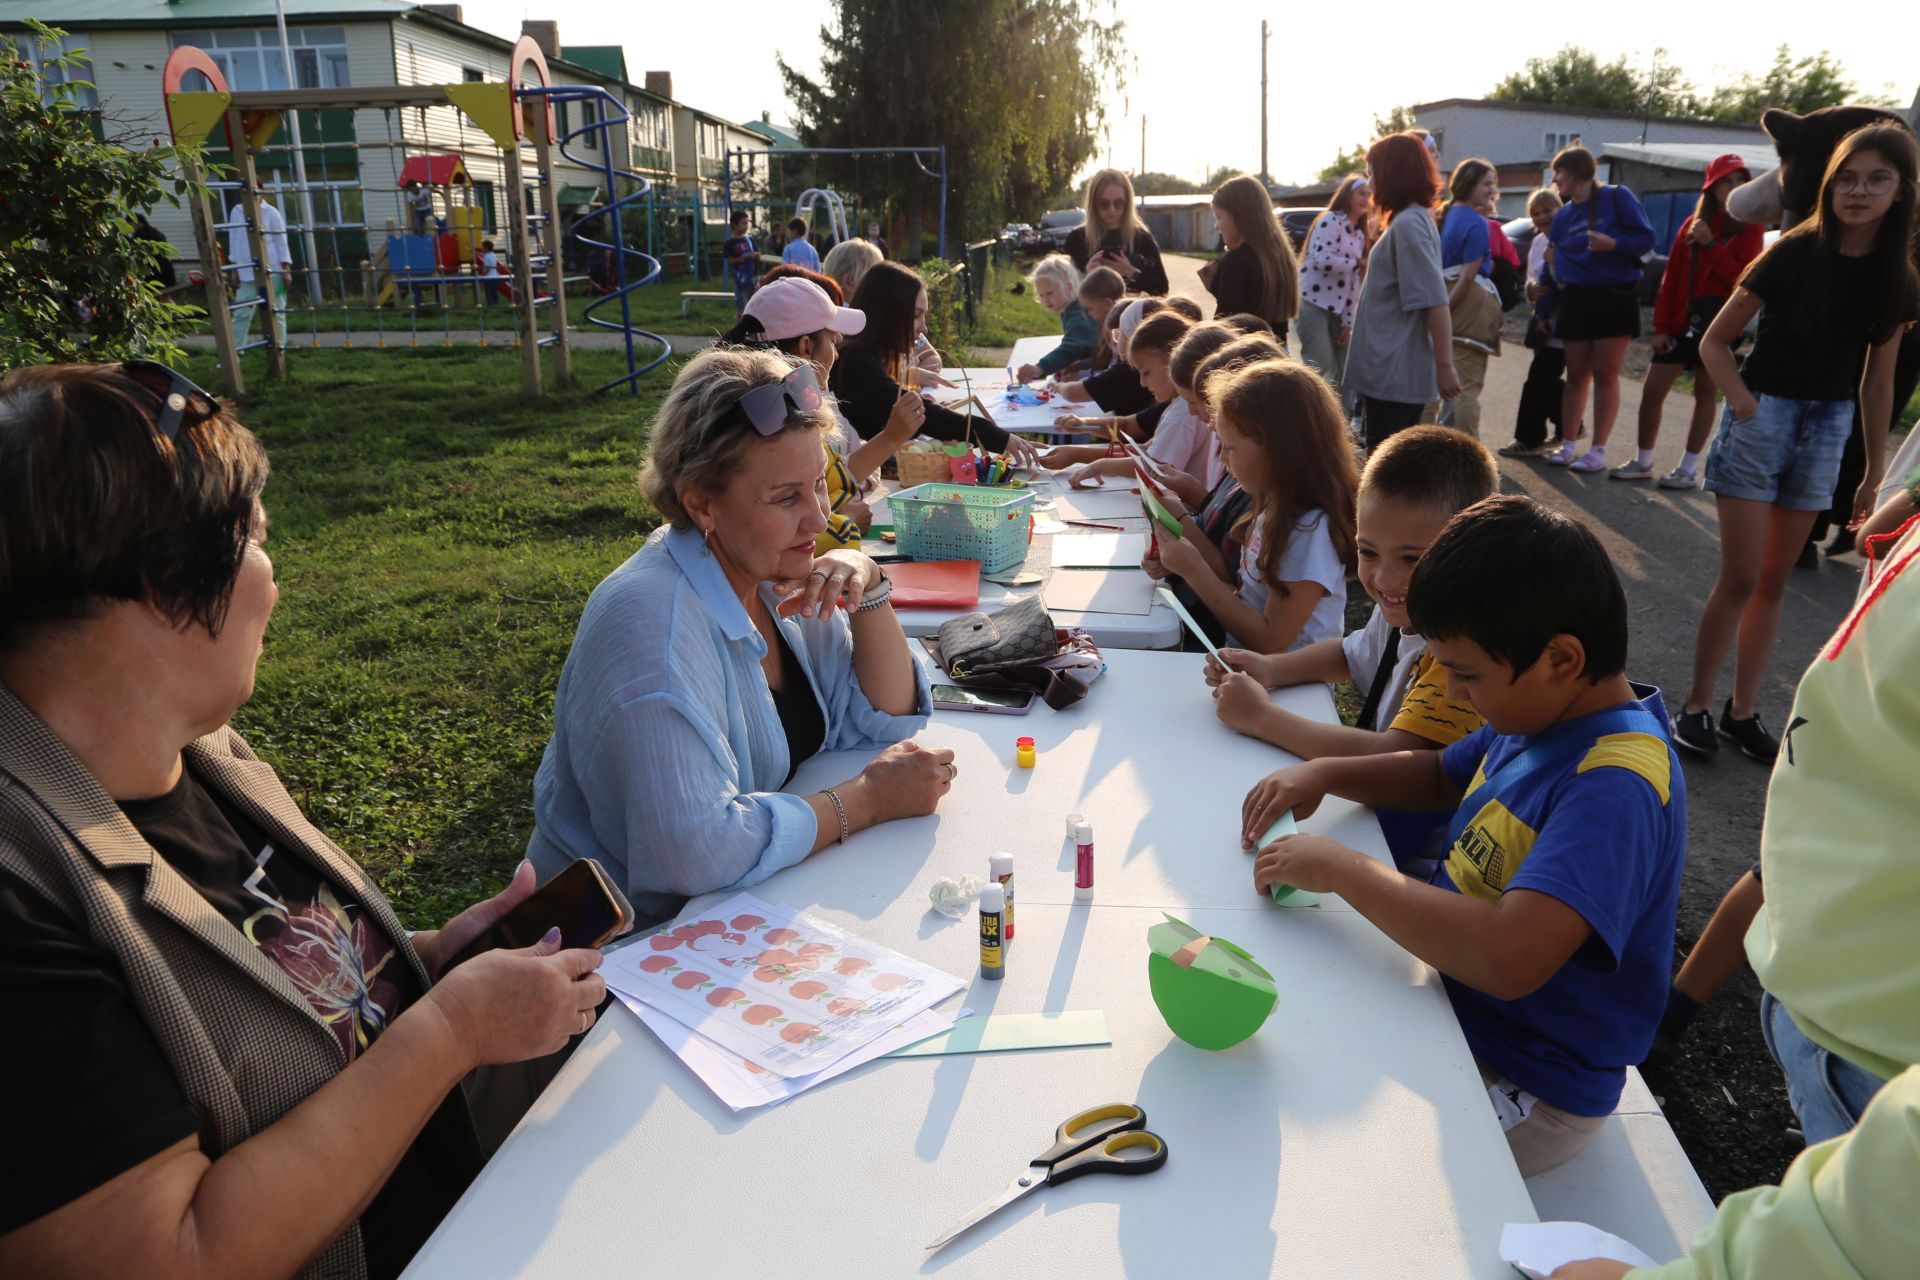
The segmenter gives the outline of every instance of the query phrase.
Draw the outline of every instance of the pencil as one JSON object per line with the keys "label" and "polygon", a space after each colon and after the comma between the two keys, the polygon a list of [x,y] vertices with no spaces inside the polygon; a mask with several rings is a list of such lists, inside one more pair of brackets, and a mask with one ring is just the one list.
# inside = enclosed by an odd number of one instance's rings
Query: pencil
{"label": "pencil", "polygon": [[1126,531],[1124,526],[1118,526],[1106,524],[1082,521],[1065,521],[1064,523],[1070,526],[1116,531]]}

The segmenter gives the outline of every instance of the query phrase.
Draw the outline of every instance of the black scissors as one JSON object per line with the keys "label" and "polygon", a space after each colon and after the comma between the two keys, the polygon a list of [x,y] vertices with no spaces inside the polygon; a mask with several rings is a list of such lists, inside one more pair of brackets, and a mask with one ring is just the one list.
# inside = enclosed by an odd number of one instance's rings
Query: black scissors
{"label": "black scissors", "polygon": [[1083,1111],[1057,1126],[1055,1145],[1032,1160],[1023,1174],[1010,1183],[1003,1193],[984,1203],[926,1247],[932,1251],[943,1247],[968,1229],[1035,1190],[1091,1173],[1142,1174],[1155,1171],[1165,1165],[1169,1150],[1160,1136],[1145,1129],[1146,1113],[1133,1104],[1113,1104]]}

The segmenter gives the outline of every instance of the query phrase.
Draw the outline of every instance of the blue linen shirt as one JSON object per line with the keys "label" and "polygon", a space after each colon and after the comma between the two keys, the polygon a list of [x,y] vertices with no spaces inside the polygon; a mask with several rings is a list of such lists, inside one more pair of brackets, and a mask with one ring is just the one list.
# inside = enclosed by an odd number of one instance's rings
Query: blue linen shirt
{"label": "blue linen shirt", "polygon": [[806,269],[817,272],[821,269],[821,258],[817,251],[806,238],[797,238],[788,242],[783,251],[782,260],[785,264],[797,265]]}
{"label": "blue linen shirt", "polygon": [[[815,814],[802,797],[777,790],[789,774],[788,745],[760,664],[769,648],[697,531],[662,528],[596,588],[585,608],[555,695],[555,727],[534,781],[535,830],[527,848],[542,883],[580,857],[596,859],[625,888],[640,918],[656,918],[689,895],[750,886],[808,856],[818,835]],[[929,679],[916,661],[916,714],[894,717],[872,706],[854,674],[851,623],[839,612],[817,619],[775,618],[821,705],[827,729],[822,750],[873,748],[910,737],[924,727],[931,710]]]}

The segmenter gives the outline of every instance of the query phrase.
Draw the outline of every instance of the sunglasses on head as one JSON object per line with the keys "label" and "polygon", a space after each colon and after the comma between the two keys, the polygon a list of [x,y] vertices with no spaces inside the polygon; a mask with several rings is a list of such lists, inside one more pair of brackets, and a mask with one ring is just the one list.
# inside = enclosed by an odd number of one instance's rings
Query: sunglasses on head
{"label": "sunglasses on head", "polygon": [[737,404],[754,429],[762,436],[775,436],[784,429],[792,412],[809,413],[817,410],[823,405],[824,397],[812,365],[803,363],[778,382],[754,388],[743,395]]}
{"label": "sunglasses on head", "polygon": [[122,372],[154,397],[160,406],[153,423],[169,442],[175,442],[182,427],[195,425],[216,415],[219,409],[212,395],[172,369],[150,361],[134,360],[121,363]]}

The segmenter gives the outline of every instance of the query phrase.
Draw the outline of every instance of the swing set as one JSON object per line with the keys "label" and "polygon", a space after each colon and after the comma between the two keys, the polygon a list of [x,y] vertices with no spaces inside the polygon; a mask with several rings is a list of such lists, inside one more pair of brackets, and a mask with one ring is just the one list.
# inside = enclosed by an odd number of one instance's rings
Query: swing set
{"label": "swing set", "polygon": [[[616,98],[597,87],[553,86],[544,55],[524,36],[510,54],[508,82],[233,92],[210,57],[193,46],[176,46],[162,71],[165,100],[174,141],[200,146],[222,127],[233,179],[207,184],[198,164],[186,165],[186,177],[199,184],[191,211],[223,381],[229,395],[245,392],[240,356],[262,349],[269,378],[288,376],[288,318],[303,313],[317,349],[320,311],[338,312],[344,347],[354,346],[354,303],[370,314],[373,346],[387,347],[389,307],[405,309],[409,345],[420,346],[423,295],[431,294],[440,313],[442,346],[454,346],[452,299],[471,298],[481,346],[489,344],[485,321],[494,295],[504,293],[513,315],[512,343],[521,353],[524,393],[533,398],[544,394],[543,350],[552,350],[553,377],[564,384],[573,377],[565,286],[561,248],[567,237],[611,254],[620,287],[587,308],[588,323],[625,331],[628,373],[600,387],[630,386],[668,356],[667,340],[634,327],[625,292],[657,276],[659,262],[621,242],[619,209],[649,194],[645,178],[613,165],[612,133],[629,118]],[[293,110],[320,116],[317,142],[303,150],[352,155],[353,180],[261,184],[259,161],[291,148],[272,142]],[[561,226],[555,157],[594,171],[611,194],[623,180],[628,192],[590,217],[610,216],[613,244],[590,240]],[[245,283],[262,262],[282,267],[295,234],[311,247],[319,230],[327,233],[331,264],[308,262],[305,304],[295,309],[276,282]],[[370,234],[362,169],[390,171],[397,218],[387,219],[381,240]],[[327,139],[326,113],[382,112],[386,139]],[[328,211],[311,226],[296,226],[275,211],[271,228],[262,219],[268,194]],[[506,266],[482,264],[487,223],[504,203]],[[560,138],[555,123],[554,102],[578,102],[591,107],[589,122]],[[410,178],[446,205],[417,222],[404,194]],[[395,113],[416,112],[416,137],[437,140],[428,148],[395,133]],[[599,157],[589,161],[566,150],[566,144],[599,131]],[[216,220],[211,192],[232,192],[237,199],[231,221]],[[235,262],[222,262],[220,230],[235,232]],[[478,198],[483,175],[500,176],[491,203]],[[618,301],[620,322],[593,313]],[[484,134],[485,143],[468,146],[468,123]],[[265,315],[264,337],[251,337],[258,312]],[[644,362],[634,340],[658,346]]]}

